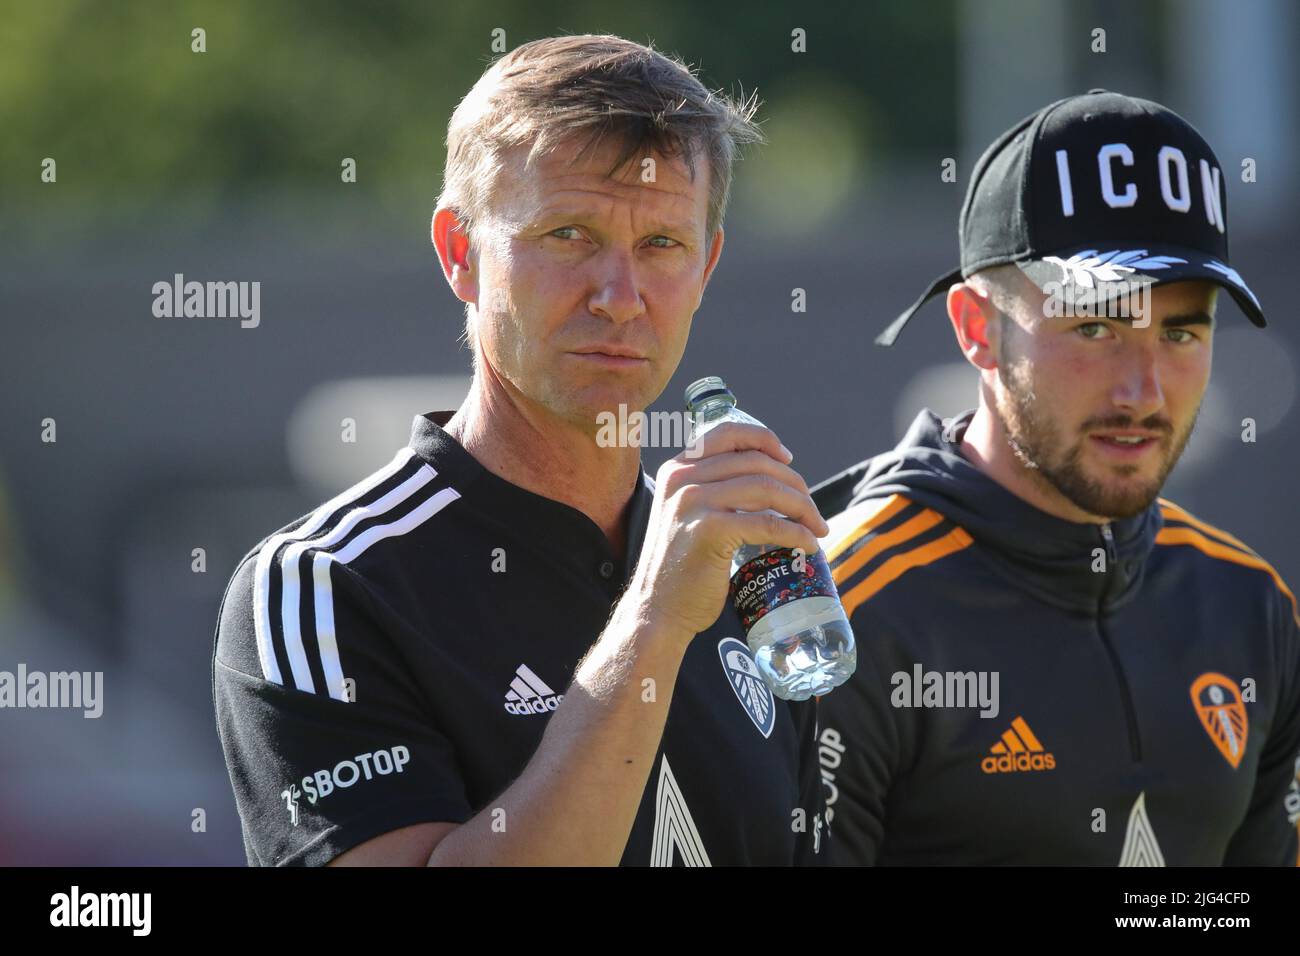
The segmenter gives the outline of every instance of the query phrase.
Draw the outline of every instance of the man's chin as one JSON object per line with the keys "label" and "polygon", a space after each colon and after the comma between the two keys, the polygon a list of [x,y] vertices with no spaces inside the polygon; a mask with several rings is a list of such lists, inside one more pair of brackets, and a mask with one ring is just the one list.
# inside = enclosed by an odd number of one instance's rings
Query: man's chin
{"label": "man's chin", "polygon": [[627,430],[635,412],[644,412],[650,402],[642,390],[592,387],[568,396],[563,404],[562,417],[580,428],[593,434],[607,434],[610,428]]}
{"label": "man's chin", "polygon": [[1060,488],[1075,505],[1090,514],[1108,518],[1123,519],[1139,514],[1151,505],[1161,493],[1163,482],[1141,472],[1146,469],[1127,474],[1122,473],[1128,468],[1111,468],[1088,469],[1082,481],[1077,479],[1061,483],[1067,487]]}
{"label": "man's chin", "polygon": [[1160,488],[1147,485],[1141,488],[1125,489],[1107,489],[1095,502],[1097,507],[1089,509],[1090,513],[1113,519],[1126,519],[1142,513],[1155,501],[1160,492]]}

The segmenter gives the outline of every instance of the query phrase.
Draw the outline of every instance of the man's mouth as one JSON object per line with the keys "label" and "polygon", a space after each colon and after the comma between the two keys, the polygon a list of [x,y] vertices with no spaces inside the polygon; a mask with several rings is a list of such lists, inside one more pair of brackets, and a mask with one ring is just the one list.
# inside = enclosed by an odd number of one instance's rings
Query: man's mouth
{"label": "man's mouth", "polygon": [[645,355],[627,347],[610,345],[601,345],[574,350],[569,353],[581,360],[613,368],[635,367],[649,361]]}
{"label": "man's mouth", "polygon": [[1157,446],[1162,436],[1158,433],[1147,432],[1136,430],[1115,430],[1091,433],[1090,439],[1096,446],[1105,450],[1108,455],[1129,459],[1138,458],[1148,450]]}

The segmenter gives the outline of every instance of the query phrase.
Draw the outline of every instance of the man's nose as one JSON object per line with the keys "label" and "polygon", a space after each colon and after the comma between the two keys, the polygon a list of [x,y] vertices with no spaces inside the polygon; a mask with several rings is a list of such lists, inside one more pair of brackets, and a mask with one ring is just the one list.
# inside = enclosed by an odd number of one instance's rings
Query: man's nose
{"label": "man's nose", "polygon": [[1138,422],[1160,410],[1165,405],[1160,380],[1160,370],[1155,348],[1144,344],[1135,344],[1123,351],[1116,359],[1120,364],[1112,390],[1112,402],[1115,406],[1126,409]]}
{"label": "man's nose", "polygon": [[622,323],[636,318],[645,313],[645,304],[641,296],[635,260],[630,253],[610,250],[599,257],[599,261],[595,263],[594,289],[589,301],[589,309],[594,314],[603,316],[616,323]]}

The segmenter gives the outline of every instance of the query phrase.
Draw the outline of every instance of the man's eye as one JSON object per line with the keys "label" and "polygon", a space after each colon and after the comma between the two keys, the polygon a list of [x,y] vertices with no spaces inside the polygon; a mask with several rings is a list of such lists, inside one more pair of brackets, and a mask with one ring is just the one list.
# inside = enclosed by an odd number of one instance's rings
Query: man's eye
{"label": "man's eye", "polygon": [[1167,330],[1169,335],[1180,335],[1185,337],[1183,338],[1173,340],[1179,344],[1185,344],[1196,339],[1195,334],[1185,329],[1177,328]]}
{"label": "man's eye", "polygon": [[[581,237],[579,230],[575,227],[567,226],[565,227],[559,227],[548,234],[563,239],[576,239]],[[561,235],[567,233],[570,235]]]}
{"label": "man's eye", "polygon": [[649,241],[655,248],[670,248],[679,244],[676,241],[666,236],[658,235],[651,238]]}
{"label": "man's eye", "polygon": [[1075,331],[1083,337],[1087,339],[1098,339],[1104,337],[1103,334],[1107,329],[1104,323],[1093,322],[1084,324],[1076,327]]}

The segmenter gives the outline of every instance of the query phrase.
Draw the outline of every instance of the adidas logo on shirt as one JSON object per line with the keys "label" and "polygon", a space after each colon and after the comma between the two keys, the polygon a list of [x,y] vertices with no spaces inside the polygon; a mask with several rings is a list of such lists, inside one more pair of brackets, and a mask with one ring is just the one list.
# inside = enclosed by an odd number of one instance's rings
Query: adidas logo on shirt
{"label": "adidas logo on shirt", "polygon": [[505,696],[504,709],[512,715],[526,715],[541,714],[556,710],[564,695],[556,693],[524,663],[517,668],[516,674]]}
{"label": "adidas logo on shirt", "polygon": [[1011,726],[990,749],[990,755],[981,760],[981,769],[987,774],[1023,771],[1044,771],[1056,769],[1054,754],[1047,752],[1022,717],[1018,716],[1012,722]]}

